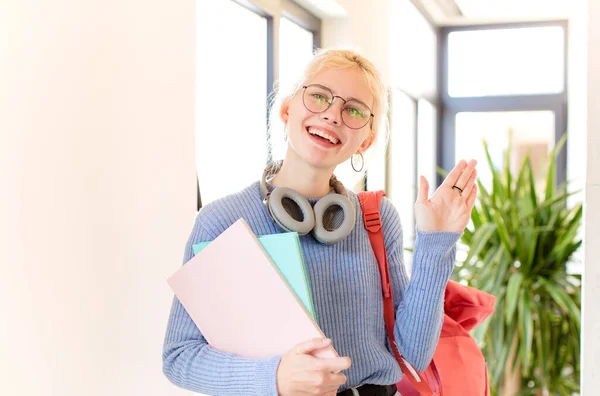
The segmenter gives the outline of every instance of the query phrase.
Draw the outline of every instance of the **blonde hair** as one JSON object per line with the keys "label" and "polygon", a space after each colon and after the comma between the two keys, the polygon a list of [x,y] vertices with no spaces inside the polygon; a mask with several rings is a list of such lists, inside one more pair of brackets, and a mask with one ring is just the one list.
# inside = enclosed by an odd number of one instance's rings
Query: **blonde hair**
{"label": "blonde hair", "polygon": [[383,136],[387,142],[388,126],[388,113],[389,109],[388,92],[380,73],[370,61],[358,53],[352,50],[334,49],[319,49],[304,69],[303,74],[292,87],[276,87],[273,98],[270,114],[269,133],[272,133],[272,121],[279,120],[280,106],[287,105],[294,95],[305,83],[324,70],[334,69],[341,70],[355,68],[359,69],[363,74],[374,99],[372,111],[374,116],[369,137],[375,141]]}

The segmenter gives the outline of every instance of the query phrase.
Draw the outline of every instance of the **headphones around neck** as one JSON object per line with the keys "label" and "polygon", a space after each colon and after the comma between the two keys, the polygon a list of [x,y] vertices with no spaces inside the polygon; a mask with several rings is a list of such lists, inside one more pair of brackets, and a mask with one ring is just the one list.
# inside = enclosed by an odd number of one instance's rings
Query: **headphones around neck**
{"label": "headphones around neck", "polygon": [[[291,188],[283,187],[276,187],[272,192],[268,191],[266,184],[267,177],[276,174],[281,167],[282,161],[268,165],[263,173],[260,185],[261,196],[271,218],[284,232],[296,232],[300,235],[307,235],[310,231],[319,242],[327,245],[336,243],[346,238],[355,226],[356,216],[356,209],[348,197],[344,186],[333,175],[330,181],[330,185],[336,193],[326,195],[318,200],[313,208],[306,198]],[[339,221],[333,221],[330,210],[341,209],[343,219],[338,226]]]}

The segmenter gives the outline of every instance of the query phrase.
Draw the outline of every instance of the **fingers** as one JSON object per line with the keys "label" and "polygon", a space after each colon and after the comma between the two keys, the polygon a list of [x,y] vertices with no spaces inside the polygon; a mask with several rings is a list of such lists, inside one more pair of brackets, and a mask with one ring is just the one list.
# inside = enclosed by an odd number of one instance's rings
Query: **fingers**
{"label": "fingers", "polygon": [[441,184],[451,187],[456,184],[461,174],[466,167],[467,165],[466,161],[462,160],[460,160],[456,165],[449,173],[444,180],[445,181]]}
{"label": "fingers", "polygon": [[464,187],[461,185],[457,185],[463,189],[462,196],[465,197],[469,197],[471,191],[475,185],[475,183],[477,175],[477,171],[478,170],[474,169]]}
{"label": "fingers", "polygon": [[464,192],[465,189],[472,174],[475,169],[477,162],[477,161],[473,159],[469,161],[467,165],[463,170],[458,179],[454,184],[451,184],[457,186],[463,190],[463,195],[467,196]]}
{"label": "fingers", "polygon": [[335,389],[339,388],[339,386],[345,384],[347,380],[347,378],[344,374],[340,373],[336,373],[338,374],[331,374],[330,378],[331,382],[335,384],[336,385]]}
{"label": "fingers", "polygon": [[467,207],[470,209],[472,209],[474,205],[476,199],[477,193],[477,185],[475,184],[473,184],[473,186],[467,198],[466,203]]}
{"label": "fingers", "polygon": [[311,352],[327,347],[331,344],[331,340],[329,339],[316,338],[311,340],[301,343],[296,346],[295,351],[298,354],[308,354]]}
{"label": "fingers", "polygon": [[346,383],[347,379],[345,375],[341,373],[331,374],[327,375],[326,384],[322,389],[326,392],[323,393],[327,395],[332,391],[334,395],[337,393],[337,389],[342,385]]}
{"label": "fingers", "polygon": [[337,358],[319,358],[315,364],[315,370],[329,372],[334,373],[338,373],[343,370],[347,370],[351,365],[351,359],[348,357],[341,357]]}
{"label": "fingers", "polygon": [[466,184],[477,164],[477,160],[471,159],[468,163],[464,160],[460,160],[447,176],[442,184],[449,187],[456,186],[464,190]]}
{"label": "fingers", "polygon": [[418,189],[417,203],[424,203],[428,200],[429,196],[429,185],[427,180],[424,176],[420,176],[419,191]]}
{"label": "fingers", "polygon": [[315,384],[319,390],[319,394],[328,394],[331,392],[336,393],[340,385],[344,384],[347,380],[346,376],[339,371],[348,369],[351,363],[349,357],[340,357],[342,358],[322,359],[317,359],[313,366],[313,370],[319,373],[315,378]]}
{"label": "fingers", "polygon": [[328,395],[335,395],[339,386],[346,382],[346,376],[340,371],[347,370],[351,365],[350,357],[321,358],[311,356],[315,351],[330,347],[332,342],[330,339],[315,338],[299,344],[286,353],[282,358],[277,371],[277,376],[278,390],[280,394],[309,395],[323,394]]}

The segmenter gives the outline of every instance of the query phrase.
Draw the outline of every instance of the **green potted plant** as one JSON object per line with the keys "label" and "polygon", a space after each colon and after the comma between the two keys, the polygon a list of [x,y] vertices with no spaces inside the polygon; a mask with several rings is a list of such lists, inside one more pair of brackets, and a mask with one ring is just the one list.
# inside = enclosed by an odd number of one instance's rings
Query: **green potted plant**
{"label": "green potted plant", "polygon": [[459,268],[452,277],[456,280],[497,296],[496,312],[473,333],[487,360],[492,394],[507,395],[569,395],[579,390],[580,361],[580,276],[567,273],[567,263],[582,244],[578,232],[582,217],[582,203],[568,207],[566,198],[575,193],[567,193],[566,184],[555,186],[556,156],[565,143],[563,137],[550,154],[544,191],[539,191],[528,154],[516,174],[510,170],[510,148],[505,151],[501,170],[494,167],[487,144],[483,144],[492,175],[491,188],[487,189],[478,180],[479,196],[471,217],[472,222],[465,231],[462,240],[468,251],[466,259],[456,264]]}

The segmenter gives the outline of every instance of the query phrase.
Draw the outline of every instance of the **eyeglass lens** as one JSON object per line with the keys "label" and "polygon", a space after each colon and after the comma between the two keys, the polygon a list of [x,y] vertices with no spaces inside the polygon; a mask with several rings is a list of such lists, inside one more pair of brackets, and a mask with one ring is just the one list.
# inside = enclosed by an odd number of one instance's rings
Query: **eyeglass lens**
{"label": "eyeglass lens", "polygon": [[[318,86],[312,85],[305,88],[303,96],[303,101],[306,108],[313,113],[321,113],[327,110],[333,103],[333,94],[328,89]],[[360,102],[353,100],[349,100],[343,105],[341,113],[342,121],[349,127],[353,129],[359,129],[365,126],[369,121],[371,113],[370,109]]]}

